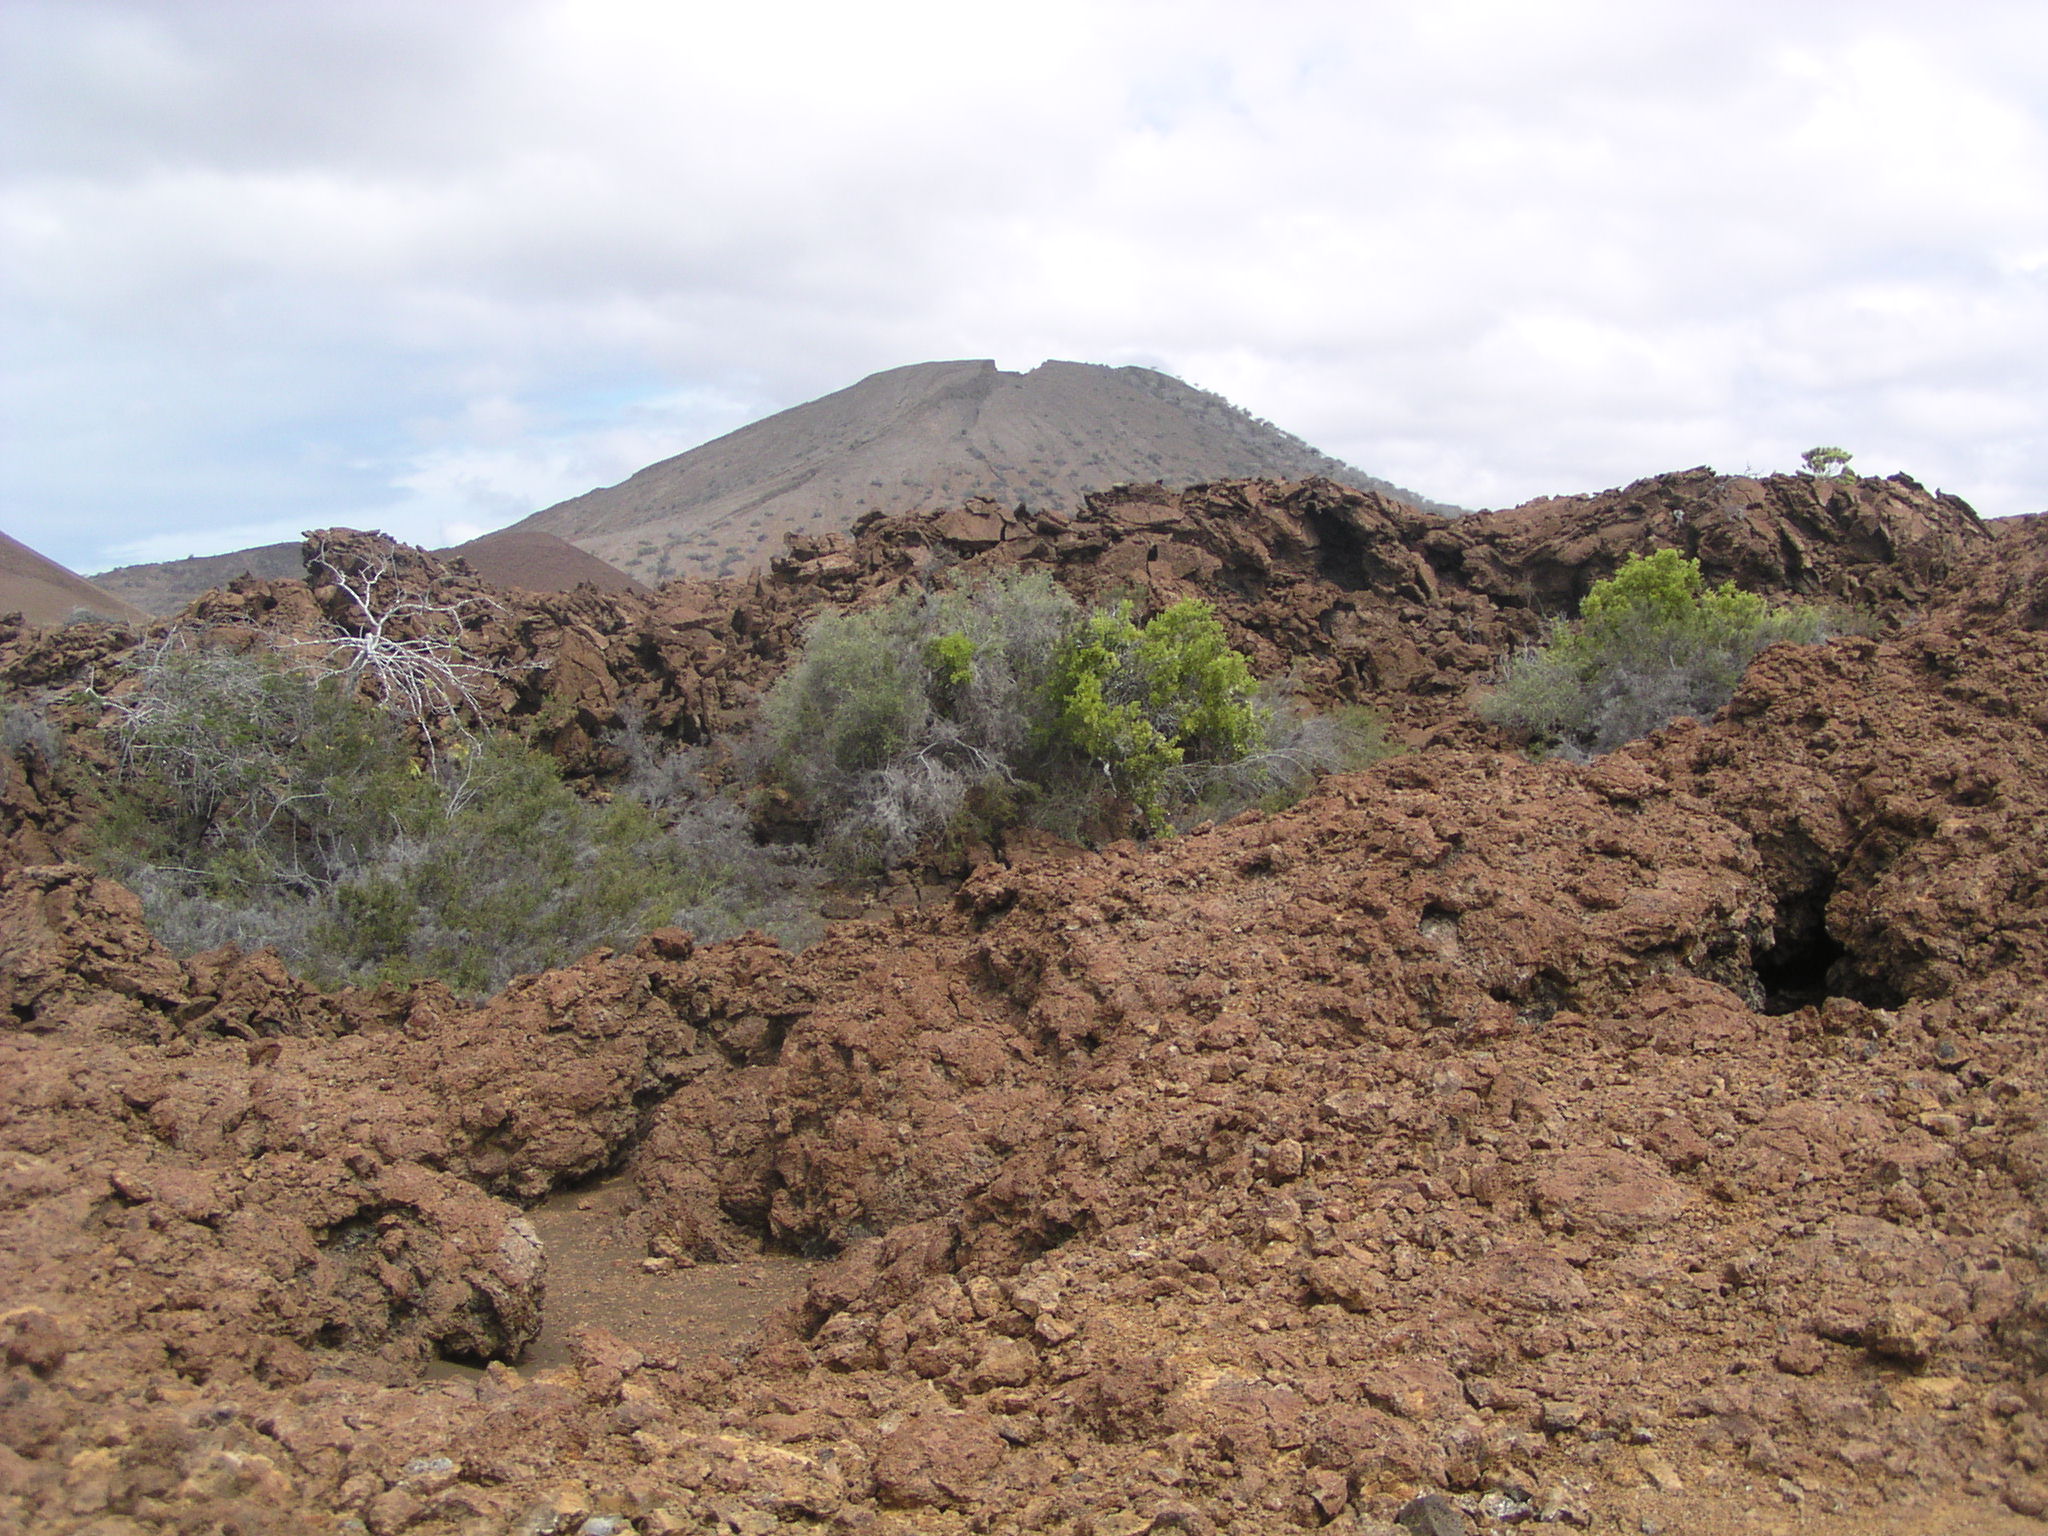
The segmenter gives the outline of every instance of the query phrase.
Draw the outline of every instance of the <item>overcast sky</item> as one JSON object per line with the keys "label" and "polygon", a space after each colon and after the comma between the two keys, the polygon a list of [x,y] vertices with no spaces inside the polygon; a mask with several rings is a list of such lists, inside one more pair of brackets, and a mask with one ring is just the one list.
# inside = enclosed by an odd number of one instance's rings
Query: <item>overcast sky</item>
{"label": "overcast sky", "polygon": [[169,0],[0,3],[1,528],[77,570],[223,551],[344,522],[435,545],[471,536],[889,366],[952,357],[1151,364],[1223,394],[1359,467],[1443,500],[1487,508],[1707,462],[1724,471],[1792,469],[1807,446],[1840,443],[1871,473],[1904,469],[1993,515],[2048,509],[2048,9],[2036,1],[1324,0],[716,5],[676,0]]}

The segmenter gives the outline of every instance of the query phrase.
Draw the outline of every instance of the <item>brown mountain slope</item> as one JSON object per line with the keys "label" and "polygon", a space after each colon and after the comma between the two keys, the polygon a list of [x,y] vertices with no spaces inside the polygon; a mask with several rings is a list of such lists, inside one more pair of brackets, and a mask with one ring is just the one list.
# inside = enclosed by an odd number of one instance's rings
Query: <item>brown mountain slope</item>
{"label": "brown mountain slope", "polygon": [[812,535],[845,530],[867,512],[901,513],[949,507],[978,496],[1039,511],[1077,511],[1086,494],[1123,482],[1163,482],[1174,487],[1230,478],[1298,479],[1318,475],[1429,505],[1411,494],[1352,469],[1220,399],[1153,370],[1054,361],[1025,373],[1003,372],[988,360],[922,364],[889,370],[641,471],[623,483],[549,507],[521,524],[561,535],[644,580],[735,574],[766,563],[788,532]]}
{"label": "brown mountain slope", "polygon": [[534,528],[515,526],[436,552],[442,556],[461,559],[482,578],[493,585],[519,588],[536,592],[569,592],[583,584],[605,591],[646,592],[646,588],[614,566],[562,539]]}
{"label": "brown mountain slope", "polygon": [[76,574],[7,535],[0,532],[0,613],[20,613],[33,625],[59,625],[80,614],[129,622],[143,621],[147,616],[138,606]]}
{"label": "brown mountain slope", "polygon": [[303,574],[300,543],[285,542],[214,555],[173,561],[142,563],[110,569],[95,576],[94,581],[149,614],[159,618],[174,616],[205,592],[224,587],[244,573],[264,579],[295,578]]}
{"label": "brown mountain slope", "polygon": [[[140,926],[133,896],[77,865],[11,869],[0,880],[0,1526],[64,1536],[150,1530],[497,1532],[1237,1533],[1570,1530],[1845,1536],[2034,1536],[2048,1506],[2048,932],[2038,853],[2048,825],[2048,528],[1956,535],[1938,571],[1898,572],[1809,540],[1807,579],[1913,591],[1924,618],[1896,634],[1766,652],[1727,711],[1583,766],[1438,746],[1335,780],[1297,807],[1153,844],[986,863],[952,900],[845,925],[800,956],[751,938],[700,950],[671,930],[465,1007],[434,986],[318,995],[260,956],[169,957]],[[514,1355],[558,1297],[522,1203],[614,1167],[636,1192],[622,1283],[792,1245],[834,1259],[742,1357],[661,1350],[624,1322],[577,1337],[567,1367],[425,1377],[428,1360]],[[1838,533],[1886,501],[1893,518],[1933,502],[1896,486],[1816,496]],[[1366,573],[1398,560],[1392,535],[1342,546],[1350,593],[1421,605]],[[1652,519],[1711,508],[1715,483],[1620,492]],[[1788,560],[1770,482],[1737,563]],[[585,593],[588,657],[622,652]]]}

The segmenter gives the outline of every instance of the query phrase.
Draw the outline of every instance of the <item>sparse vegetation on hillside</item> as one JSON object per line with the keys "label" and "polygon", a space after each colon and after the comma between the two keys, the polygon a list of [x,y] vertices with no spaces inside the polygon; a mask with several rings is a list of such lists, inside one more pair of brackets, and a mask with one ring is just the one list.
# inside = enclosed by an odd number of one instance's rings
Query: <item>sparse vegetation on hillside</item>
{"label": "sparse vegetation on hillside", "polygon": [[[121,706],[150,702],[132,631],[0,625],[0,1296],[0,1532],[739,1531],[1370,1532],[1433,1529],[2038,1535],[2048,1454],[2048,957],[2038,829],[2048,824],[2048,519],[1986,529],[1963,504],[1900,480],[1693,472],[1451,526],[1315,485],[1110,497],[1088,521],[876,520],[853,542],[810,541],[744,588],[559,597],[512,590],[450,638],[503,670],[427,758],[410,725],[371,709],[377,690],[303,678],[346,609],[329,586],[244,587],[191,611],[187,634],[232,649],[211,689],[271,723],[251,754],[337,711],[345,741],[301,742],[252,775],[174,681],[119,765]],[[1124,704],[1164,740],[1203,704],[1153,716],[1144,650],[1211,681],[1223,727],[1256,716],[1260,749],[1198,770],[1221,802],[1284,747],[1290,714],[1247,692],[1226,640],[1318,701],[1376,698],[1419,744],[1413,757],[1202,835],[1047,857],[1015,835],[949,899],[898,870],[887,909],[797,956],[745,941],[684,958],[667,942],[551,973],[474,1007],[398,988],[318,1000],[269,964],[165,964],[119,885],[74,863],[81,820],[114,777],[176,809],[180,772],[215,836],[188,859],[165,843],[161,879],[187,883],[246,835],[271,863],[319,862],[318,826],[377,806],[362,909],[409,967],[414,924],[579,922],[585,870],[625,883],[649,819],[686,847],[742,850],[716,895],[792,867],[755,857],[734,778],[780,835],[799,830],[789,794],[757,784],[749,715],[800,654],[807,620],[891,602],[917,568],[969,573],[1020,563],[1094,592],[1128,572],[1135,607],[1083,616],[1049,591],[1054,650],[1019,649],[1043,684],[1090,675],[1106,735]],[[1713,582],[1606,586],[1573,634],[1654,629],[1662,595],[1683,623],[1724,578],[1765,596],[1853,592],[1899,629],[1869,643],[1778,647],[1752,667],[1720,723],[1629,748],[1589,772],[1488,749],[1467,705],[1478,676],[1627,556],[1697,538]],[[944,730],[1008,706],[1048,729],[1053,700],[1003,679],[1006,596],[960,589],[891,643]],[[1024,732],[1013,813],[1140,817],[1107,763]],[[553,768],[482,732],[527,728],[586,799],[565,804]],[[478,590],[402,556],[407,583],[439,601]],[[376,773],[315,771],[353,741]],[[504,1363],[454,1391],[438,1362]],[[1167,589],[1215,601],[1166,624]],[[386,845],[417,805],[440,823]]]}
{"label": "sparse vegetation on hillside", "polygon": [[1478,700],[1481,717],[1523,733],[1538,745],[1576,755],[1602,754],[1685,716],[1708,716],[1730,698],[1751,658],[1771,644],[1825,640],[1831,630],[1827,615],[1812,608],[1777,608],[1729,583],[1708,587],[1697,562],[1667,548],[1649,556],[1631,556],[1611,579],[1594,584],[1582,603],[1578,620],[1554,624],[1547,642],[1524,651],[1508,663],[1498,686]]}
{"label": "sparse vegetation on hillside", "polygon": [[1381,751],[1376,727],[1364,714],[1307,719],[1276,691],[1259,688],[1207,603],[1183,601],[1140,623],[1127,602],[1086,614],[1049,578],[1036,573],[912,596],[864,612],[826,616],[812,625],[801,656],[766,699],[765,719],[772,771],[818,819],[824,852],[840,869],[873,871],[901,861],[927,840],[1029,822],[1073,835],[1125,825],[1133,815],[1155,833],[1193,816],[1226,814],[1266,798],[1296,794],[1315,773],[1360,765]]}

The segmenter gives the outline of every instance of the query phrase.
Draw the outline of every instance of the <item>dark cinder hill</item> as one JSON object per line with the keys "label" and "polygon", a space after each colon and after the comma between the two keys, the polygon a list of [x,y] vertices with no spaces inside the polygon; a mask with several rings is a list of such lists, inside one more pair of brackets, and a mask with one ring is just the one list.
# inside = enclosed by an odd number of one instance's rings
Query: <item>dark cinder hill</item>
{"label": "dark cinder hill", "polygon": [[737,574],[779,552],[785,532],[843,532],[868,511],[902,513],[953,506],[978,495],[1037,510],[1075,511],[1085,494],[1125,482],[1160,482],[1171,488],[1230,478],[1300,479],[1317,475],[1449,511],[1333,459],[1223,399],[1151,369],[1050,361],[1025,373],[999,371],[991,360],[925,363],[889,370],[644,469],[620,484],[559,503],[514,526],[555,533],[643,580]]}
{"label": "dark cinder hill", "polygon": [[612,565],[558,537],[523,525],[517,525],[441,551],[444,556],[460,557],[486,582],[538,592],[568,592],[580,585],[590,585],[604,591],[645,590],[643,586]]}

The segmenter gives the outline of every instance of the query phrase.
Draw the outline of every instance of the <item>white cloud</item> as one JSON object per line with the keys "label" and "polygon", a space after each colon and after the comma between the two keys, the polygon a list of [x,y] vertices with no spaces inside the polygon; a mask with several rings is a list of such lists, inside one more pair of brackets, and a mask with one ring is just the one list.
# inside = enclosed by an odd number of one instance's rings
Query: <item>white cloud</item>
{"label": "white cloud", "polygon": [[503,522],[882,367],[952,355],[1157,362],[1365,467],[1442,498],[1494,505],[1704,461],[1770,469],[1826,436],[2006,512],[2048,506],[2048,471],[2035,451],[2048,355],[2048,16],[2011,0],[1940,14],[1906,0],[1664,5],[1445,0],[1427,7],[1286,0],[1251,14],[1222,0],[965,8],[927,3],[715,9],[619,0],[368,0],[348,7],[18,0],[0,16],[0,256],[6,278],[9,531],[87,569],[154,540],[226,547],[249,528],[374,521],[428,542]]}

